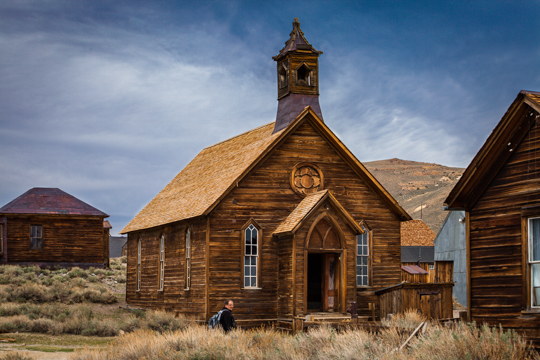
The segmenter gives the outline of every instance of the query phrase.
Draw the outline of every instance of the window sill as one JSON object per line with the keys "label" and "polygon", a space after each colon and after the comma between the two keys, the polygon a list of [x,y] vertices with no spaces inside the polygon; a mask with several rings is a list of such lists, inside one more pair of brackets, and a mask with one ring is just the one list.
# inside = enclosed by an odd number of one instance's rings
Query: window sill
{"label": "window sill", "polygon": [[190,288],[184,288],[183,291],[190,291]]}
{"label": "window sill", "polygon": [[158,289],[158,291],[157,289],[158,293],[162,293],[165,291],[162,289]]}
{"label": "window sill", "polygon": [[536,315],[540,316],[540,308],[536,309],[522,310],[521,313],[523,315]]}
{"label": "window sill", "polygon": [[356,288],[359,290],[372,290],[374,289],[373,286],[358,286],[357,284]]}
{"label": "window sill", "polygon": [[258,287],[244,287],[240,289],[244,290],[262,290],[262,288]]}

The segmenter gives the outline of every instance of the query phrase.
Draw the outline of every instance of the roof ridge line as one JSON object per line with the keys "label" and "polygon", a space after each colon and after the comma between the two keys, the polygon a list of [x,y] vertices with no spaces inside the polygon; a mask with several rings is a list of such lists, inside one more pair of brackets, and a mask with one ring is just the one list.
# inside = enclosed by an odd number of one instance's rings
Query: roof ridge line
{"label": "roof ridge line", "polygon": [[248,133],[253,132],[259,129],[269,125],[273,123],[275,123],[275,121],[272,121],[272,122],[265,124],[255,128],[251,129],[239,134],[227,139],[221,141],[212,145],[206,147],[201,150],[202,151],[206,150],[229,141],[244,135]]}

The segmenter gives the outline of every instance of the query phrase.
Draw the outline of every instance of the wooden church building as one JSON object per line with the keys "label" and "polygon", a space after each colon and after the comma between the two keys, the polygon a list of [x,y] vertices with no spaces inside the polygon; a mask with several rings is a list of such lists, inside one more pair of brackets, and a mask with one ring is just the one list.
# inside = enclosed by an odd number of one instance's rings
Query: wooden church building
{"label": "wooden church building", "polygon": [[527,339],[532,340],[535,347],[540,347],[540,92],[521,91],[490,135],[445,201],[448,210],[465,210],[465,225],[467,276],[467,299],[468,319],[479,324],[500,325],[525,333]]}
{"label": "wooden church building", "polygon": [[400,224],[411,218],[324,122],[319,104],[319,51],[309,44],[295,19],[292,32],[283,49],[273,59],[277,62],[278,107],[276,121],[259,127],[204,149],[152,200],[132,220],[121,232],[128,234],[127,301],[130,306],[167,309],[206,320],[221,308],[225,299],[234,299],[235,317],[241,321],[260,322],[304,316],[312,312],[344,313],[351,302],[357,302],[360,314],[370,314],[368,303],[378,301],[374,291],[401,282]]}

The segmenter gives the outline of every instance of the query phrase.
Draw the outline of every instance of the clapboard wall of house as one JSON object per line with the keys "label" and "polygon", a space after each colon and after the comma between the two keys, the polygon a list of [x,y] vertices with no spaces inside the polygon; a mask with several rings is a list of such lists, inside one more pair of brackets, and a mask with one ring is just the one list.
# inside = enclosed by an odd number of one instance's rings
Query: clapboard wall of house
{"label": "clapboard wall of house", "polygon": [[471,316],[477,323],[500,324],[509,328],[524,328],[530,339],[535,341],[536,346],[540,345],[540,314],[521,314],[527,300],[522,290],[528,286],[524,282],[524,264],[527,260],[522,257],[523,252],[522,245],[528,234],[522,234],[522,209],[531,206],[540,206],[540,126],[536,125],[524,136],[522,141],[491,183],[469,214],[470,234],[470,256]]}
{"label": "clapboard wall of house", "polygon": [[[196,317],[204,318],[205,310],[205,288],[206,280],[205,263],[206,241],[206,223],[203,218],[198,218],[188,221],[184,221],[128,234],[128,244],[127,283],[126,299],[130,305],[156,309],[174,310],[175,312]],[[191,286],[187,290],[185,279],[186,253],[186,231],[189,227],[191,234]],[[165,274],[163,290],[159,291],[160,241],[162,234],[164,238],[165,260],[164,270]],[[140,238],[141,244],[141,289],[137,292],[137,274],[138,242]]]}
{"label": "clapboard wall of house", "polygon": [[[7,263],[30,263],[51,264],[55,263],[78,264],[82,266],[89,264],[96,266],[101,266],[108,261],[103,251],[108,245],[108,230],[105,238],[102,217],[43,215],[10,215],[5,222],[6,231],[8,242],[7,251]],[[30,249],[31,225],[42,225],[42,249]]]}

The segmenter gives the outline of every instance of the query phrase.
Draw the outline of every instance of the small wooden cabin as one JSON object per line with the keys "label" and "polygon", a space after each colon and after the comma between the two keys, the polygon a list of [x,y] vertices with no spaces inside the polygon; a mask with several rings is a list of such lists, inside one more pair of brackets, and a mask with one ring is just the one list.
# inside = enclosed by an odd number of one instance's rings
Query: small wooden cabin
{"label": "small wooden cabin", "polygon": [[128,234],[127,301],[131,306],[167,309],[206,320],[222,307],[223,301],[230,298],[236,302],[234,312],[239,324],[254,324],[301,317],[314,312],[344,313],[351,302],[357,302],[359,314],[371,315],[367,304],[378,302],[374,291],[400,282],[400,223],[412,219],[327,126],[322,119],[318,98],[319,90],[318,52],[308,43],[296,18],[290,36],[285,46],[274,59],[277,63],[278,87],[278,108],[276,121],[254,129],[204,149],[151,201],[132,220],[121,232]]}
{"label": "small wooden cabin", "polygon": [[540,92],[521,91],[477,154],[445,201],[448,209],[465,211],[467,272],[467,300],[468,318],[480,324],[501,325],[524,333],[536,347],[540,347],[540,123]]}
{"label": "small wooden cabin", "polygon": [[33,188],[4,206],[0,210],[0,264],[36,264],[40,266],[55,266],[104,267],[109,265],[108,244],[110,224],[104,220],[108,215],[65,192],[56,188]]}

